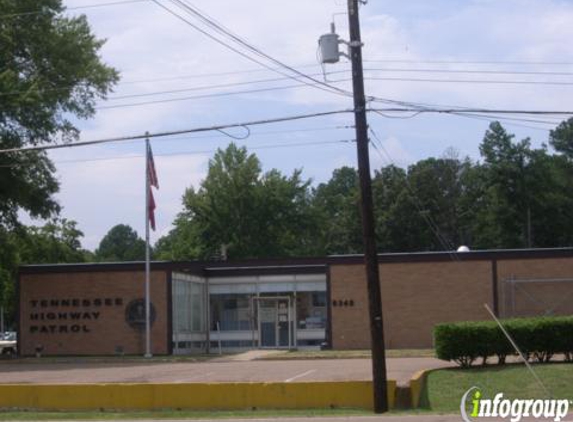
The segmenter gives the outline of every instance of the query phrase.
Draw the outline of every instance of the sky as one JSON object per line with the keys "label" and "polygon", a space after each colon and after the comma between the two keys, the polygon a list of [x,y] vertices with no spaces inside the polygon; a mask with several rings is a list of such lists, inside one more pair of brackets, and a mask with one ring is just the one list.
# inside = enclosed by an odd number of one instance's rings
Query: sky
{"label": "sky", "polygon": [[[505,109],[573,110],[573,0],[372,0],[360,8],[367,96],[436,105]],[[107,100],[99,103],[95,117],[76,123],[84,140],[176,130],[351,108],[351,98],[307,86],[283,88],[298,84],[222,46],[157,5],[167,7],[197,26],[202,24],[167,0],[149,0],[87,8],[113,0],[64,0],[69,15],[85,14],[96,36],[107,40],[100,53],[103,61],[121,71],[121,80]],[[342,166],[357,166],[351,113],[284,123],[250,127],[250,136],[243,140],[246,129],[230,129],[227,134],[212,132],[151,140],[160,186],[155,196],[157,229],[151,236],[151,242],[168,233],[178,212],[182,210],[181,199],[187,187],[199,187],[214,151],[233,141],[257,154],[265,171],[276,168],[287,175],[300,168],[305,179],[311,179],[314,185],[329,180],[333,170]],[[110,228],[119,223],[131,225],[140,235],[144,235],[144,144],[140,141],[54,151],[49,153],[56,165],[60,189],[57,198],[63,208],[61,217],[77,221],[83,233],[82,246],[93,251]],[[349,38],[345,0],[185,0],[265,53],[305,73],[351,91],[349,60],[342,58],[338,64],[320,66],[317,57],[318,37],[329,31],[332,20],[341,39]],[[479,145],[491,120],[496,118],[404,113],[368,114],[369,124],[380,140],[384,149],[371,150],[371,165],[374,170],[390,163],[405,167],[422,159],[450,154],[453,148],[459,156],[479,160]],[[549,131],[560,121],[552,117],[502,122],[519,139],[530,136],[535,147],[547,142]],[[269,87],[282,89],[259,91]],[[388,107],[378,102],[375,107]]]}

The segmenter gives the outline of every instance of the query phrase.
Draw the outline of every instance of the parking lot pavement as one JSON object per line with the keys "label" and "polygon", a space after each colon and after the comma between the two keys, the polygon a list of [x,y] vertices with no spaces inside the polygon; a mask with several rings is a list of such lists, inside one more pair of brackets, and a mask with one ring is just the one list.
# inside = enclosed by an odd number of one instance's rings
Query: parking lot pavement
{"label": "parking lot pavement", "polygon": [[[233,382],[290,382],[323,381],[372,380],[371,359],[316,359],[314,360],[267,361],[215,361],[193,362],[131,362],[91,363],[72,360],[66,363],[41,363],[3,362],[0,366],[0,383],[42,383],[46,384],[95,383],[145,383],[149,382],[164,383]],[[452,364],[431,358],[391,358],[386,360],[388,377],[402,383],[407,382],[413,374],[423,369],[447,367]]]}

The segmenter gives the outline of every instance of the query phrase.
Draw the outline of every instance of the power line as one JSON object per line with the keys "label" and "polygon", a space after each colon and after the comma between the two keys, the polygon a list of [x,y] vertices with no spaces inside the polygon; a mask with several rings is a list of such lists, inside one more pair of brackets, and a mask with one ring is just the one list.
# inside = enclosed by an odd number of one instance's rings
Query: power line
{"label": "power line", "polygon": [[176,4],[194,16],[205,24],[224,36],[236,43],[246,48],[260,57],[270,61],[283,68],[315,83],[330,90],[346,96],[352,96],[352,93],[346,91],[322,81],[314,78],[276,59],[250,43],[245,39],[236,34],[189,2],[185,0],[168,0]]}
{"label": "power line", "polygon": [[377,63],[400,63],[423,64],[462,64],[485,65],[531,65],[535,66],[539,65],[562,66],[573,66],[573,62],[560,61],[504,61],[486,60],[482,61],[470,60],[426,60],[392,59],[378,59],[376,60],[364,60],[364,62]]}
{"label": "power line", "polygon": [[[298,82],[301,78],[309,80],[318,85],[311,85],[317,88],[329,92],[351,97],[352,93],[334,86],[310,76],[280,61],[259,49],[239,36],[235,34],[188,2],[177,0],[168,0],[173,4],[186,11],[209,27],[228,39],[260,57],[271,62],[288,71],[297,75],[297,77],[290,76]],[[237,53],[236,49],[204,30],[175,14],[199,31]],[[240,51],[240,54],[244,57],[248,57],[264,67],[269,68],[268,66]],[[160,4],[157,0],[153,0],[154,2],[167,10],[169,10]],[[289,75],[280,72],[284,76]]]}
{"label": "power line", "polygon": [[[428,211],[424,210],[418,197],[410,185],[408,178],[406,178],[405,183],[406,189],[410,198],[414,204],[419,214],[426,223],[438,241],[444,249],[449,254],[452,261],[459,261],[459,259],[453,252],[455,246],[446,238],[441,233],[440,229],[431,216]],[[374,138],[370,143],[384,162],[384,158],[378,147],[379,146],[385,153],[390,164],[396,166],[394,161],[378,136],[372,128],[369,129]]]}
{"label": "power line", "polygon": [[494,115],[488,116],[484,114],[474,113],[467,113],[465,114],[478,117],[482,117],[491,118],[498,118],[501,120],[513,121],[530,123],[534,123],[548,125],[555,125],[560,124],[561,120],[557,121],[547,120],[533,119],[521,118],[513,117],[499,116]]}
{"label": "power line", "polygon": [[[276,149],[290,147],[303,147],[323,145],[349,143],[355,142],[354,140],[348,139],[346,140],[318,141],[310,142],[287,143],[277,144],[271,144],[256,146],[249,146],[248,150],[259,150]],[[145,158],[145,154],[132,154],[130,155],[112,157],[104,157],[85,159],[57,160],[52,160],[52,163],[57,164],[68,164],[94,162],[105,161],[113,161]],[[217,149],[211,149],[207,150],[184,151],[169,153],[154,153],[154,157],[190,156],[195,155],[211,154],[217,152]],[[0,165],[0,168],[13,168],[27,165],[27,163],[24,162],[15,164]]]}
{"label": "power line", "polygon": [[[135,103],[131,103],[112,105],[99,106],[95,108],[100,110],[131,107],[154,104],[166,103],[198,99],[213,98],[222,97],[245,94],[249,94],[267,92],[284,90],[307,87],[313,85],[306,83],[297,84],[275,87],[253,89],[219,93],[207,94],[174,98],[145,101]],[[342,79],[335,81],[330,82],[345,82],[351,79]]]}
{"label": "power line", "polygon": [[[490,116],[483,114],[476,113],[459,109],[459,111],[452,111],[447,114],[451,114],[463,116],[468,116],[485,117],[489,119],[494,118],[501,120],[516,121],[534,123],[549,125],[556,125],[560,123],[560,121],[543,120],[501,116],[502,115],[497,115],[492,111]],[[410,119],[422,114],[425,110],[419,110],[407,116],[393,116],[389,115],[384,112],[374,109],[369,110],[372,111],[382,116],[387,118],[404,119]],[[384,111],[388,112],[394,111],[390,109]],[[433,111],[428,109],[427,112],[431,112]]]}
{"label": "power line", "polygon": [[367,111],[382,112],[402,112],[437,113],[447,114],[464,113],[472,113],[495,114],[505,115],[509,114],[520,115],[543,115],[566,116],[573,115],[573,111],[534,110],[504,109],[468,108],[470,107],[462,108],[432,108],[428,107],[424,108],[420,107],[404,107],[402,108],[391,108],[381,109],[371,108]]}
{"label": "power line", "polygon": [[[277,82],[292,79],[285,77],[278,78],[269,78],[256,80],[237,82],[232,82],[224,84],[213,85],[209,85],[171,90],[158,91],[147,93],[130,94],[110,97],[110,98],[105,99],[109,101],[122,99],[142,97],[160,95],[164,95],[185,92],[206,90],[224,88],[239,86],[249,85],[273,82]],[[345,73],[349,72],[349,70],[341,70],[339,71],[331,72],[332,74]],[[321,74],[313,74],[317,76]]]}
{"label": "power line", "polygon": [[[120,5],[134,3],[147,2],[152,0],[120,0],[122,1],[117,1],[105,3],[100,3],[74,7],[65,7],[64,11],[74,10],[103,7]],[[27,12],[8,14],[0,15],[0,19],[9,18],[39,14],[45,14],[43,13],[53,12],[50,10],[36,10],[34,11]]]}
{"label": "power line", "polygon": [[0,150],[0,154],[30,151],[38,151],[58,149],[78,147],[116,142],[139,140],[149,138],[160,138],[181,134],[217,131],[233,128],[254,126],[300,120],[312,118],[330,116],[340,114],[350,113],[354,111],[346,109],[344,110],[339,110],[296,115],[267,119],[238,123],[201,127],[174,131],[151,133],[153,134],[145,133],[145,134],[102,139],[89,141],[83,141],[72,143],[52,145],[44,145],[14,148]]}
{"label": "power line", "polygon": [[[310,128],[289,129],[281,130],[259,131],[251,132],[250,137],[257,136],[271,135],[280,134],[286,134],[306,132],[328,131],[332,130],[351,129],[353,128],[353,126],[347,125],[338,125],[336,126],[330,126]],[[178,137],[168,138],[163,141],[173,141],[193,139],[221,138],[221,135],[202,135],[204,136],[184,137]]]}
{"label": "power line", "polygon": [[551,130],[548,128],[540,127],[518,123],[511,121],[507,121],[507,119],[500,117],[494,118],[494,116],[489,117],[487,116],[479,117],[483,115],[467,114],[463,114],[459,115],[454,113],[453,116],[461,117],[463,118],[484,121],[491,122],[495,120],[503,121],[505,125],[519,127],[530,129],[547,132]]}
{"label": "power line", "polygon": [[[252,68],[249,69],[225,72],[208,73],[176,76],[157,78],[146,79],[129,81],[122,81],[118,84],[135,84],[144,83],[161,82],[186,79],[205,78],[215,77],[220,76],[229,76],[241,74],[251,74],[257,72],[268,72],[270,69],[260,68]],[[320,66],[317,64],[302,64],[295,67],[300,68],[315,68]],[[276,70],[280,70],[280,68],[273,68]]]}
{"label": "power line", "polygon": [[[249,134],[249,138],[260,136],[276,135],[311,132],[340,130],[351,129],[354,127],[350,125],[338,125],[334,126],[330,126],[309,128],[298,128],[279,130],[257,131],[251,131]],[[209,139],[218,139],[226,137],[229,137],[228,134],[214,134],[212,135],[190,136],[182,136],[176,135],[172,137],[167,137],[163,138],[162,143],[166,142],[190,140]],[[140,139],[124,141],[123,140],[122,145],[136,143],[140,142]]]}
{"label": "power line", "polygon": [[419,73],[434,73],[457,74],[484,74],[507,75],[523,75],[546,76],[573,76],[573,72],[559,72],[537,71],[518,71],[496,70],[478,70],[456,69],[440,69],[418,68],[414,69],[410,68],[366,68],[363,70],[374,72]]}
{"label": "power line", "polygon": [[[417,111],[426,110],[429,112],[436,108],[443,109],[449,109],[458,111],[471,110],[471,108],[467,106],[451,105],[437,104],[433,103],[413,102],[400,101],[375,97],[371,97],[370,101],[402,106],[405,107],[411,107]],[[385,114],[378,109],[376,113],[388,118],[402,118],[406,119],[415,117],[422,113],[411,111],[415,114],[407,116],[392,116]],[[543,121],[533,121],[533,123],[539,123],[551,125],[556,125],[560,123],[560,121],[555,121],[545,120]],[[504,121],[509,119],[508,117],[491,114],[491,117]],[[459,117],[466,117],[481,120],[485,120],[474,116],[458,114]],[[532,119],[518,119],[521,121],[527,121],[532,122]],[[530,127],[527,126],[514,124],[514,126]],[[536,127],[532,127],[530,128],[540,129]],[[453,111],[451,114],[456,115]]]}
{"label": "power line", "polygon": [[573,85],[573,82],[551,81],[513,81],[491,80],[447,79],[416,78],[386,77],[367,77],[367,80],[385,81],[408,82],[446,83],[459,83],[482,84],[497,84],[520,85],[544,85],[565,86],[569,86]]}
{"label": "power line", "polygon": [[[185,92],[224,88],[247,85],[283,81],[292,78],[284,77],[278,78],[270,78],[248,81],[225,83],[227,84],[207,85],[196,87],[184,88],[172,90],[165,90],[148,93],[130,94],[110,97],[106,100],[111,101],[121,99],[133,98],[150,96],[171,94]],[[497,83],[520,84],[537,84],[560,85],[573,85],[573,82],[568,83],[556,82],[542,82],[526,81],[522,82],[510,81],[479,81],[482,83]],[[382,78],[365,78],[371,80],[402,80],[407,81],[412,79]],[[476,81],[435,80],[431,80],[437,82],[474,82]],[[350,70],[341,70],[330,72],[330,74],[338,74],[350,72]],[[310,76],[319,76],[322,74],[310,74]],[[341,81],[334,80],[330,82],[336,83]]]}
{"label": "power line", "polygon": [[[121,81],[116,84],[118,86],[134,84],[151,83],[170,81],[189,79],[206,78],[222,76],[229,76],[243,74],[250,74],[256,72],[267,72],[268,70],[259,68],[240,71],[236,71],[226,72],[185,75],[161,78],[154,78],[129,81]],[[72,85],[62,85],[49,88],[26,90],[17,90],[0,93],[0,97],[5,96],[35,93],[39,93],[63,91],[69,90],[75,87]],[[235,84],[240,84],[257,83],[267,81],[265,80],[255,80],[251,81],[238,82]],[[330,71],[329,74],[335,74],[348,72],[349,70]],[[301,65],[300,68],[306,68],[315,67],[318,65]],[[269,79],[269,81],[275,80],[292,79],[288,77]],[[220,85],[211,85],[210,88],[222,87]],[[322,73],[316,73],[312,75],[322,75]],[[113,98],[106,98],[109,100]]]}

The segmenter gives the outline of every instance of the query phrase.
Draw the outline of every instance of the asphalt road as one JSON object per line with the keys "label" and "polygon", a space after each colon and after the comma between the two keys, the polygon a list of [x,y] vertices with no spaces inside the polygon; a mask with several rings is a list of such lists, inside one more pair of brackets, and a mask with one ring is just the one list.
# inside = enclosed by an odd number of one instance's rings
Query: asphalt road
{"label": "asphalt road", "polygon": [[[55,384],[86,383],[142,383],[151,382],[162,383],[166,382],[183,383],[216,382],[297,382],[322,381],[372,380],[371,361],[367,359],[338,359],[334,360],[316,359],[314,360],[267,361],[228,361],[222,360],[198,362],[149,362],[86,363],[80,360],[63,363],[46,363],[4,362],[0,363],[0,383],[32,383]],[[391,358],[386,360],[388,377],[402,383],[407,382],[415,372],[425,369],[450,366],[451,364],[431,358]]]}
{"label": "asphalt road", "polygon": [[[240,419],[226,419],[227,421],[240,422],[458,422],[462,421],[460,415],[453,414],[451,415],[427,414],[419,415],[401,415],[389,414],[391,415],[369,416],[351,416],[329,417],[288,417],[266,418]],[[221,422],[223,419],[201,419],[200,422]],[[533,418],[522,418],[519,422],[530,422],[540,420]],[[573,422],[573,416],[571,413],[561,422]],[[136,421],[122,420],[122,422],[142,422]],[[494,421],[497,419],[486,419],[486,421]],[[158,420],[156,422],[166,422],[163,420]],[[150,420],[146,420],[146,422],[155,422]],[[171,419],[170,422],[178,422]],[[74,421],[77,422],[85,422],[83,421]]]}

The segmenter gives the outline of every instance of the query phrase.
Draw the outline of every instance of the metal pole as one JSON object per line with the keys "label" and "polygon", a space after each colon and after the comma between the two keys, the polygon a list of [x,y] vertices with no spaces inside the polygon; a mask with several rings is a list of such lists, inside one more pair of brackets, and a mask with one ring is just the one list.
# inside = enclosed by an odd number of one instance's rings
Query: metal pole
{"label": "metal pole", "polygon": [[375,234],[369,155],[368,127],[367,123],[362,60],[362,45],[360,31],[359,8],[359,0],[348,0],[348,7],[350,42],[349,52],[351,57],[355,116],[355,123],[360,184],[363,233],[363,239],[365,251],[365,262],[369,302],[369,310],[371,341],[374,399],[374,411],[379,414],[388,411],[387,384],[382,307],[379,277],[379,270]]}
{"label": "metal pole", "polygon": [[145,268],[145,313],[146,317],[145,324],[145,334],[146,346],[145,357],[148,358],[152,357],[151,350],[150,325],[150,257],[149,240],[150,236],[149,223],[149,196],[150,192],[149,165],[149,138],[146,138],[145,144],[146,146],[146,160],[145,170],[146,174],[145,193],[145,229],[146,245]]}

